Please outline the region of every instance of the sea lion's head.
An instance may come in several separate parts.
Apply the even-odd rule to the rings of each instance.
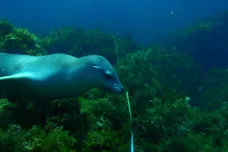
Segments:
[[[84,57],[86,58],[87,66],[89,66],[90,69],[88,75],[90,72],[90,76],[95,82],[94,82],[97,86],[98,87],[103,89],[109,91],[117,93],[122,93],[124,90],[123,86],[120,81],[117,73],[114,68],[107,59],[101,56],[97,55],[91,55]]]

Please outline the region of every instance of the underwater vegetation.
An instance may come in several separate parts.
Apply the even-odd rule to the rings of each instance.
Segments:
[[[228,64],[227,57],[227,52],[228,46],[226,42],[228,38],[228,31],[227,27],[228,23],[228,12],[224,12],[224,13],[218,15],[210,19],[203,20],[203,21],[197,24],[195,24],[179,31],[173,35],[157,43],[162,46],[165,47],[170,50],[174,50],[183,51],[188,54],[191,55],[206,68],[214,67],[218,67],[227,68]]]
[[[117,37],[99,30],[89,30],[78,28],[61,28],[53,30],[49,35],[43,36],[32,34],[28,30],[16,27],[6,20],[0,21],[0,46],[2,51],[9,53],[15,53],[37,55],[56,53],[63,53],[81,56],[92,54],[103,55],[114,64],[122,82],[129,93],[132,109],[134,133],[135,137],[135,152],[174,152],[178,151],[187,152],[228,152],[228,146],[228,70],[219,64],[214,67],[205,64],[211,62],[211,58],[205,57],[206,45],[210,42],[210,47],[215,48],[219,46],[222,50],[227,48],[227,44],[223,41],[227,34],[222,32],[221,27],[228,26],[228,18],[226,12],[217,17],[203,22],[180,33],[171,40],[165,40],[158,44],[154,44],[145,48],[139,48],[129,34],[122,37]],[[0,152],[112,152],[123,152],[130,151],[130,122],[126,102],[125,95],[116,96],[93,88],[83,96],[77,99],[66,99],[51,101],[38,108],[33,102],[23,103],[9,100],[4,98],[0,99]],[[212,49],[206,55],[215,54],[226,56],[225,52]],[[219,36],[221,42],[217,43],[218,39],[215,35]],[[209,34],[214,36],[204,37]],[[213,59],[215,64],[218,59]]]
[[[0,49],[8,51],[6,50],[14,51],[9,53],[25,53],[33,55],[35,55],[34,52],[35,49],[39,48],[38,44],[36,43],[37,37],[36,35],[30,33],[27,29],[19,28],[15,28],[10,22],[6,20],[2,20],[0,23]]]

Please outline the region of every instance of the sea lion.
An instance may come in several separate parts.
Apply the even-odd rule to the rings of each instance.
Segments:
[[[40,56],[35,56],[15,54],[0,53],[0,96],[7,98],[12,98],[16,100],[29,100],[46,99],[53,100],[57,99],[66,98],[78,97],[92,88],[98,88],[108,90],[112,92],[119,93],[123,93],[123,87],[115,70],[108,60],[101,56],[97,55],[90,55],[79,58],[70,55],[64,54],[55,54]]]

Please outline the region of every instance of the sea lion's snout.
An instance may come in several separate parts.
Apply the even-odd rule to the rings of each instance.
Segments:
[[[124,92],[124,87],[123,86],[121,87],[119,92],[122,93]]]
[[[124,92],[124,88],[121,83],[113,87],[114,88],[113,91],[117,93],[123,93]]]
[[[105,88],[111,91],[111,92],[118,93],[122,93],[124,92],[124,88],[122,84],[119,79],[118,74],[114,71],[110,72],[112,71],[107,70],[106,72],[105,70],[104,80]]]

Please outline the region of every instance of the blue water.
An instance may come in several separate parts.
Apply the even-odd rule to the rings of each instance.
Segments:
[[[2,0],[0,7],[0,18],[6,18],[8,19],[17,26],[28,28],[31,32],[38,33],[47,33],[54,28],[58,27],[71,25],[79,27],[92,28],[99,28],[112,33],[123,33],[130,32],[137,41],[143,44],[150,43],[157,39],[165,36],[169,33],[193,23],[204,18],[213,16],[228,9],[228,0],[172,0],[117,0],[113,1],[101,0],[66,0],[62,1],[58,0],[41,0],[37,1],[27,0],[22,0],[18,1],[14,0]]]

